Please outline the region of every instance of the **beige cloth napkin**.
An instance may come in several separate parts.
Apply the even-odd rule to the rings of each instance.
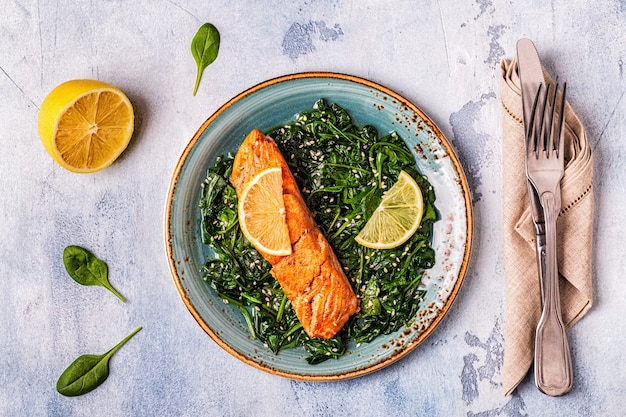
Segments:
[[[503,229],[504,261],[506,281],[505,339],[504,348],[503,387],[506,396],[511,394],[528,372],[533,361],[535,330],[542,311],[534,230],[527,192],[527,180],[525,175],[524,138],[521,93],[517,64],[515,60],[501,62],[500,95],[503,113],[502,176],[504,196]],[[562,315],[567,328],[573,326],[592,306],[592,255],[591,250],[593,218],[592,158],[584,127],[568,103],[566,109],[566,156],[565,174],[562,183],[562,209],[557,222],[557,233]],[[548,80],[549,75],[543,70]]]

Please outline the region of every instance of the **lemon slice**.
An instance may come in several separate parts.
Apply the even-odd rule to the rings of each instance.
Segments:
[[[398,246],[405,242],[413,235],[420,225],[423,213],[423,199],[421,191],[414,179],[406,171],[401,171],[398,180],[389,190],[384,193],[380,203],[364,227],[355,238],[358,243],[369,248],[380,249],[390,249]]]
[[[290,255],[292,251],[286,219],[286,215],[283,198],[282,171],[280,167],[264,169],[254,177],[243,190],[239,199],[238,209],[240,228],[244,234],[256,249],[271,255],[282,256]]]
[[[134,128],[134,114],[132,106],[126,95],[118,88],[97,80],[72,80],[61,84],[52,90],[44,100],[39,111],[38,128],[40,136],[45,148],[55,161],[68,170],[79,173],[92,173],[108,167],[126,148],[131,138]]]

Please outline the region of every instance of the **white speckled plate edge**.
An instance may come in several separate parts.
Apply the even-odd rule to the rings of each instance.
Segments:
[[[376,83],[350,75],[322,72],[310,72],[288,75],[269,80],[250,88],[228,101],[203,123],[184,150],[177,164],[170,184],[165,213],[165,243],[170,270],[177,289],[186,306],[197,322],[218,345],[243,362],[270,373],[293,379],[316,381],[329,381],[358,377],[382,368],[405,356],[430,335],[444,317],[460,290],[470,259],[473,229],[470,192],[461,166],[451,146],[437,127],[420,109],[398,94]],[[441,216],[434,229],[433,246],[436,251],[436,265],[425,274],[421,284],[427,291],[426,298],[411,326],[357,347],[350,343],[347,354],[338,360],[329,360],[317,365],[308,365],[304,359],[307,355],[303,349],[287,350],[275,355],[257,340],[252,340],[238,310],[223,303],[203,280],[200,270],[211,250],[200,239],[199,191],[207,169],[219,154],[234,151],[253,127],[265,130],[292,120],[297,113],[309,109],[319,97],[337,103],[348,111],[359,125],[373,124],[382,135],[394,129],[403,137],[414,154],[418,168],[434,186],[437,197],[436,205]]]

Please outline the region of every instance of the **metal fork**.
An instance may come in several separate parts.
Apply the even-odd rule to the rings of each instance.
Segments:
[[[535,349],[535,378],[538,389],[547,395],[556,396],[565,394],[571,390],[573,383],[573,371],[569,347],[561,313],[557,258],[556,221],[561,208],[561,194],[560,183],[564,173],[564,119],[566,83],[559,95],[557,83],[552,90],[550,84],[540,84],[534,100],[527,134],[526,151],[526,169],[528,178],[540,197],[545,217],[546,245],[545,249],[546,269],[544,279],[541,283],[543,306],[543,311],[536,330]],[[558,116],[557,123],[553,121]]]

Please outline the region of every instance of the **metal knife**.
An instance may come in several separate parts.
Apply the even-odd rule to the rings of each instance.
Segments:
[[[520,39],[517,43],[517,52],[518,66],[522,95],[523,120],[525,132],[527,132],[534,98],[540,84],[545,82],[544,74],[537,51],[531,40],[527,39]],[[545,268],[545,252],[546,244],[544,215],[538,194],[530,182],[528,182],[528,192],[530,199],[530,207],[535,228],[537,255],[540,278],[543,283],[543,279]],[[543,300],[543,285],[542,287],[542,302]]]
[[[523,120],[526,135],[530,120],[534,98],[540,84],[546,82],[538,54],[534,45],[529,39],[520,39],[517,44],[518,68],[522,94]],[[537,252],[538,256],[539,276],[541,284],[542,305],[545,298],[544,287],[546,268],[546,243],[544,214],[539,197],[534,187],[528,181],[528,190],[533,221],[535,226]],[[569,385],[557,390],[544,390],[548,387],[539,383],[537,365],[535,365],[535,377],[537,386],[539,390],[549,395],[562,395],[568,392],[572,386],[572,370],[568,347],[565,339],[568,359],[564,365],[570,367],[567,373]]]

